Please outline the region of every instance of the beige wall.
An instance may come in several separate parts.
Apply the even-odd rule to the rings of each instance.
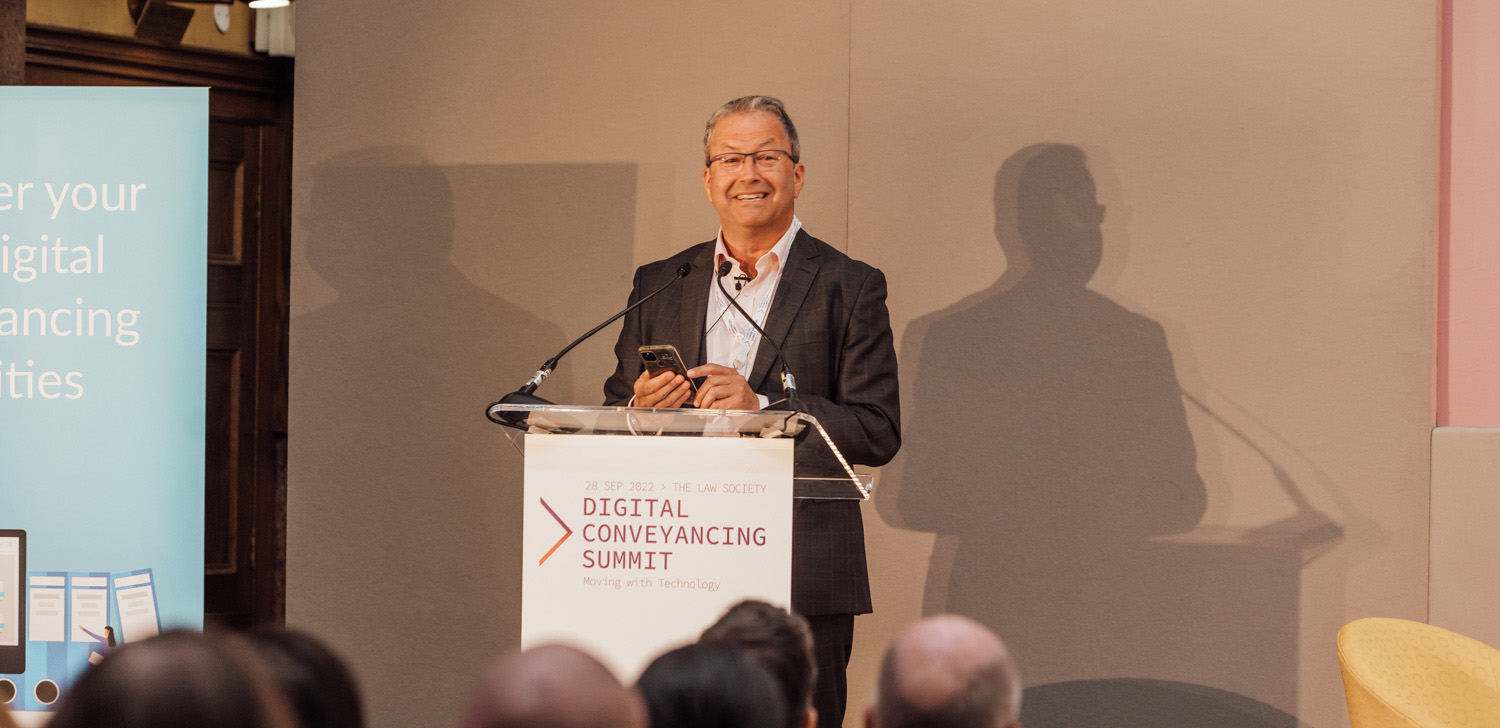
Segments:
[[[1500,443],[1500,428],[1441,427],[1433,430],[1432,473],[1432,566],[1430,594],[1430,623],[1493,645],[1500,644],[1500,627],[1495,618],[1495,605],[1500,602],[1500,586],[1494,577],[1495,564],[1500,563],[1500,545],[1494,537],[1495,516],[1500,515]]]
[[[859,619],[851,674],[851,721],[863,708],[884,641],[925,610],[962,609],[994,625],[1015,646],[1030,684],[1028,726],[1096,722],[1078,706],[1199,723],[1257,724],[1288,713],[1319,727],[1346,721],[1332,645],[1336,628],[1356,616],[1426,617],[1436,16],[1430,3],[1117,1],[773,3],[748,19],[742,7],[687,2],[631,5],[465,1],[309,3],[300,11],[295,171],[288,617],[348,651],[365,681],[378,726],[449,723],[476,665],[516,638],[519,457],[479,414],[485,401],[520,384],[542,359],[624,300],[632,268],[714,234],[699,178],[701,121],[718,102],[748,92],[775,93],[788,102],[802,133],[809,180],[798,210],[810,231],[887,271],[903,376],[906,444],[866,514],[877,613]],[[574,353],[543,393],[560,401],[597,402],[614,329]],[[1101,225],[1090,225],[1093,199],[1107,208]]]

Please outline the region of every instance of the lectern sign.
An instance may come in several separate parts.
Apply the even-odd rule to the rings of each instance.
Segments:
[[[651,437],[528,434],[525,470],[522,625],[523,647],[553,641],[576,643],[595,653],[623,677],[634,677],[656,653],[693,639],[730,604],[751,596],[785,606],[790,603],[792,446],[791,439]]]

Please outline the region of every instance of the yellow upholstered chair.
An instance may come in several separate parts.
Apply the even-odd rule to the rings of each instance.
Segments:
[[[1500,651],[1467,637],[1426,624],[1397,619],[1373,618],[1356,620],[1344,626],[1338,634],[1338,658],[1342,673],[1352,728],[1500,728]]]

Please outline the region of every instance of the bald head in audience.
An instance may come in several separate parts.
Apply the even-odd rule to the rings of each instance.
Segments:
[[[940,615],[921,620],[898,635],[886,653],[880,674],[875,705],[866,712],[866,728],[1019,728],[1021,681],[1013,660],[1003,643],[992,631],[973,620],[955,615]]]
[[[461,728],[645,728],[645,710],[638,697],[622,685],[608,669],[592,656],[575,648],[558,645],[548,645],[509,654],[495,661],[483,673],[469,703]]]

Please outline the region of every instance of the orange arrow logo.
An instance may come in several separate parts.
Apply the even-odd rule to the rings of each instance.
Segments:
[[[546,553],[539,562],[539,566],[545,563],[562,544],[572,535],[572,531],[543,499],[538,498],[541,504],[547,511],[559,524],[564,529],[565,533]]]

